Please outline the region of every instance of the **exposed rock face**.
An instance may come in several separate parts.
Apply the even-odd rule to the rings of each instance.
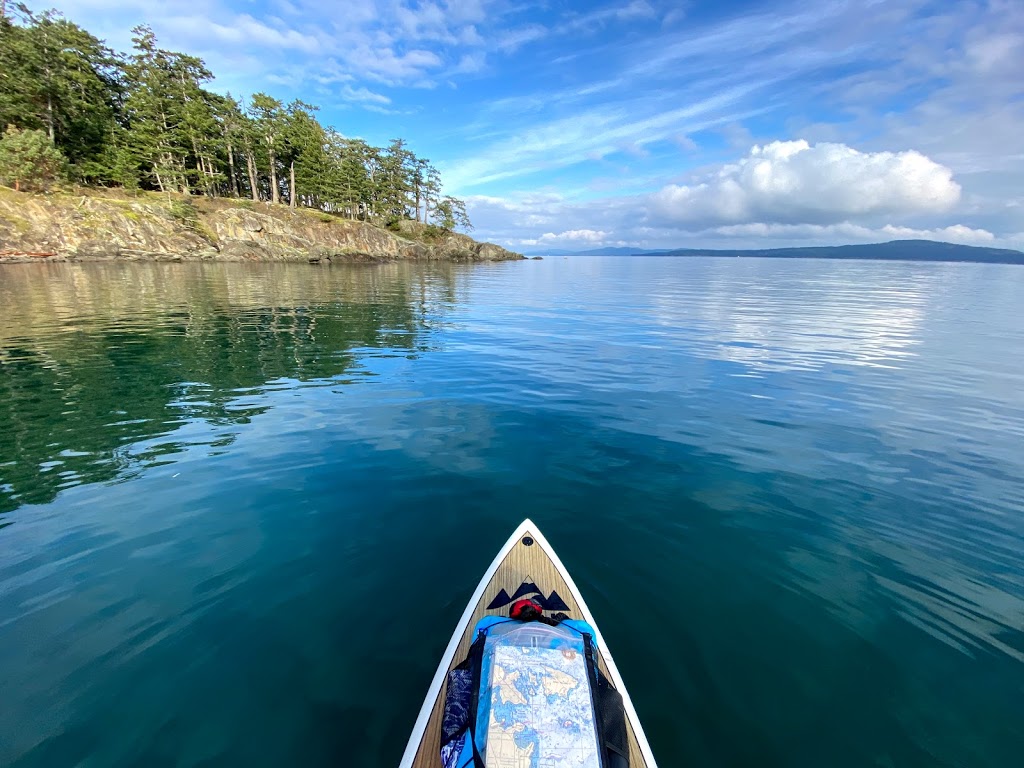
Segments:
[[[0,261],[67,260],[209,260],[236,261],[255,260],[317,262],[332,260],[363,261],[418,260],[491,261],[522,259],[521,255],[489,243],[480,243],[462,234],[440,233],[409,221],[395,233],[369,224],[340,219],[315,211],[263,204],[146,194],[137,197],[82,195],[31,195],[0,188]]]

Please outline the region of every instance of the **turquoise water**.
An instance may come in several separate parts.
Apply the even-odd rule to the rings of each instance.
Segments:
[[[1024,268],[974,265],[806,261],[562,258],[491,266],[15,265],[0,274],[0,764],[20,766],[308,765],[395,766],[442,650],[476,582],[507,535],[528,514],[539,524],[579,583],[615,655],[661,766],[1017,766],[1024,745]]]

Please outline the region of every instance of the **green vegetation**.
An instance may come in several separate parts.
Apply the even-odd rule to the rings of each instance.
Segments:
[[[12,186],[17,190],[32,191],[46,188],[61,175],[66,164],[63,156],[50,142],[45,134],[38,130],[22,130],[13,126],[8,127],[0,141],[0,182]]]
[[[426,159],[415,156],[402,139],[393,139],[386,148],[375,147],[318,122],[317,107],[297,100],[287,105],[264,93],[253,94],[248,103],[204,89],[213,76],[200,58],[161,49],[151,29],[135,27],[131,53],[117,53],[88,32],[53,11],[36,14],[20,3],[0,17],[0,126],[12,126],[0,143],[0,182],[23,189],[43,189],[61,175],[78,184],[244,199],[310,208],[328,214],[386,225],[409,219],[451,230],[471,227],[462,201],[443,194],[440,174]]]
[[[198,211],[188,198],[174,198],[170,203],[168,209],[168,213],[170,217],[179,223],[189,228],[195,228],[198,221]]]

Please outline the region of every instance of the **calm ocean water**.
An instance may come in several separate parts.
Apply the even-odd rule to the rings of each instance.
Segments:
[[[19,766],[395,766],[434,670],[468,596],[498,547],[525,515],[536,520],[580,585],[615,655],[661,766],[1020,766],[1024,746],[1024,268],[975,265],[722,259],[560,258],[494,266],[23,265],[0,271],[0,764]]]

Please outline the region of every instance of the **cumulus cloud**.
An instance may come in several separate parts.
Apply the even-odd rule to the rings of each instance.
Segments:
[[[583,245],[605,244],[611,233],[605,231],[588,229],[567,230],[559,233],[547,232],[536,238],[520,240],[522,245]]]
[[[898,239],[927,239],[961,243],[971,245],[983,245],[993,243],[996,239],[994,234],[984,229],[969,227],[959,224],[937,229],[923,230],[887,225],[881,231]]]
[[[747,156],[690,185],[670,185],[649,197],[651,217],[664,225],[688,228],[701,224],[707,226],[748,222],[829,224],[872,215],[899,215],[941,212],[949,209],[959,200],[961,188],[953,179],[952,170],[915,151],[864,153],[840,143],[821,143],[814,145],[801,141],[776,141],[763,146],[754,146]]]

